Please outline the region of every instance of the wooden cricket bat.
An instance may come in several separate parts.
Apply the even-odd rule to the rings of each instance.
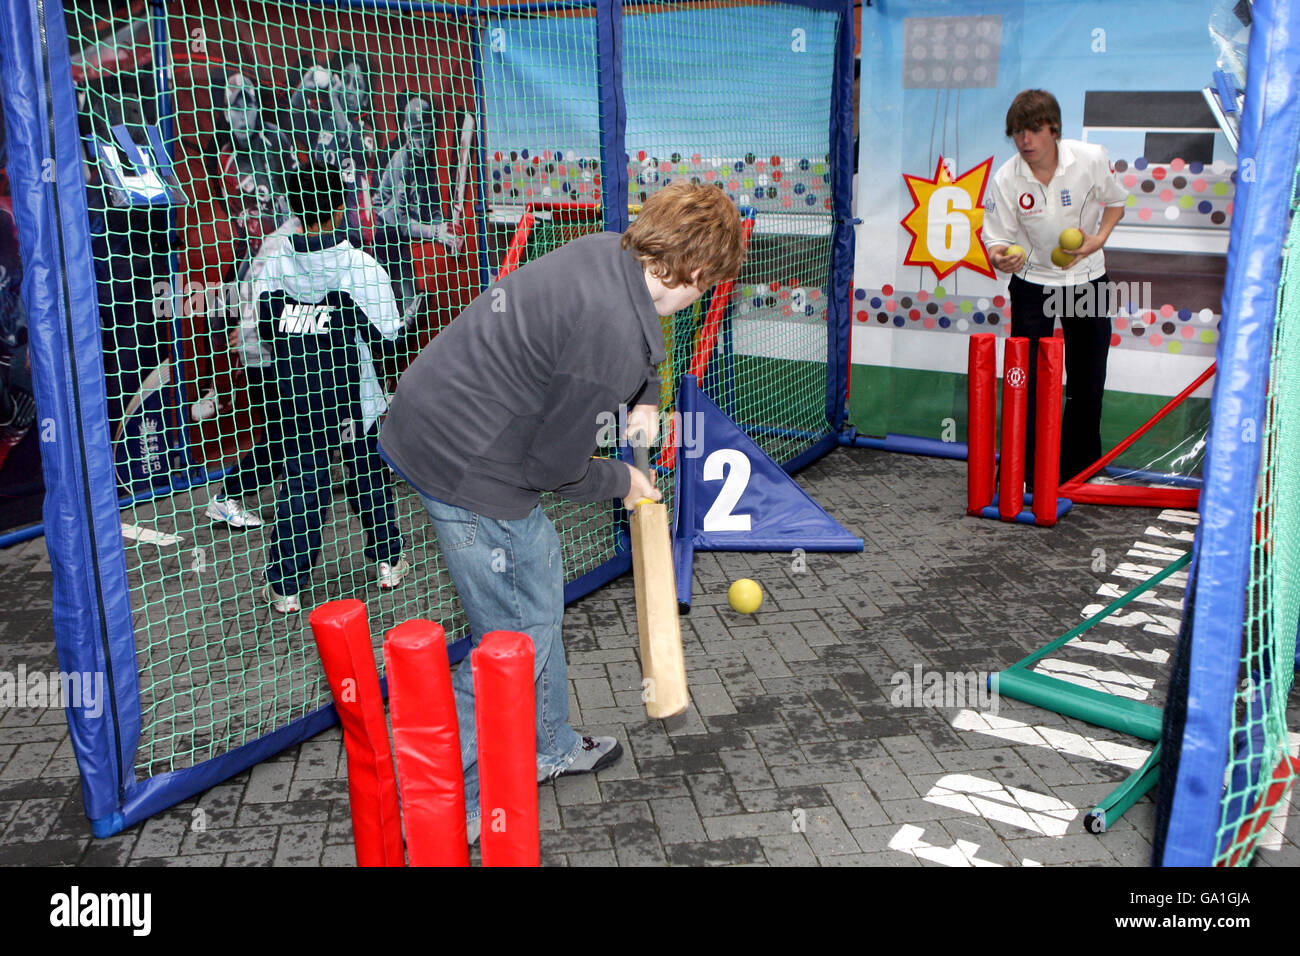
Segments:
[[[636,505],[629,518],[643,681],[643,695],[648,715],[653,718],[667,718],[682,713],[689,703],[666,504],[643,498]],[[649,475],[648,450],[643,432],[632,436],[636,468]]]

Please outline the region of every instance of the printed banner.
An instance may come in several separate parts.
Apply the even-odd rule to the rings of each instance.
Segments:
[[[1237,161],[1201,90],[1213,84],[1215,53],[1208,30],[1211,3],[1160,0],[1137,6],[1112,0],[1090,3],[903,0],[863,8],[861,127],[857,204],[858,225],[852,350],[851,421],[865,434],[898,433],[959,441],[965,437],[965,372],[968,336],[981,331],[1009,335],[1008,276],[993,270],[983,238],[987,196],[998,168],[1017,152],[1004,127],[1007,109],[1018,92],[1037,87],[1053,93],[1062,108],[1062,139],[1102,145],[1127,194],[1125,214],[1103,250],[1114,295],[1102,443],[1113,445],[1213,362]],[[1203,415],[1212,382],[1145,439],[1147,459],[1181,445]]]

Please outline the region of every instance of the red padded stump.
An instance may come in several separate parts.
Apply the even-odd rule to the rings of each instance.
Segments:
[[[1006,340],[1004,352],[1001,447],[1001,471],[999,477],[999,513],[1003,521],[1013,521],[1022,511],[1024,499],[1025,438],[1027,421],[1028,377],[1028,338],[1012,337]]]
[[[328,602],[312,611],[309,620],[342,726],[347,757],[348,785],[358,866],[401,866],[405,865],[398,794],[388,735],[388,728],[365,607],[360,600],[353,599]]]
[[[1050,527],[1057,522],[1061,426],[1061,405],[1063,376],[1064,340],[1056,337],[1045,337],[1039,340],[1037,356],[1036,405],[1033,512],[1037,524]]]
[[[982,333],[970,337],[968,360],[968,514],[977,515],[992,502],[995,489],[995,448],[997,401],[996,380],[996,334]]]
[[[408,854],[412,866],[469,866],[460,736],[444,630],[438,623],[417,619],[407,621],[387,631],[384,647],[390,712]]]
[[[479,646],[471,652],[475,696],[480,788],[482,861],[484,866],[539,866],[540,860],[538,816],[534,671],[534,650],[532,640],[525,634],[496,630],[485,635]]]

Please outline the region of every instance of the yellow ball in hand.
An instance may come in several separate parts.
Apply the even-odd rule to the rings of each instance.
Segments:
[[[1055,248],[1051,254],[1051,261],[1060,268],[1065,269],[1071,266],[1076,259],[1060,248]]]
[[[731,605],[737,612],[744,614],[752,614],[757,611],[763,601],[763,592],[760,586],[751,579],[745,578],[737,580],[731,584],[728,593],[728,598]]]
[[[1060,235],[1058,241],[1061,248],[1067,251],[1072,251],[1081,247],[1084,241],[1084,235],[1081,230],[1075,228],[1071,228],[1063,231]]]

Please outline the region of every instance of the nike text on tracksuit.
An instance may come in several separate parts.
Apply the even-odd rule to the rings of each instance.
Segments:
[[[297,235],[268,257],[252,291],[257,307],[257,336],[273,357],[285,456],[283,481],[279,490],[266,580],[279,595],[295,595],[306,586],[321,546],[321,530],[331,499],[331,455],[341,445],[347,499],[366,532],[365,556],[372,562],[395,562],[403,549],[389,489],[388,471],[377,455],[377,422],[385,404],[373,366],[372,348],[396,337],[402,325],[387,275],[371,256],[353,247],[341,234]]]

